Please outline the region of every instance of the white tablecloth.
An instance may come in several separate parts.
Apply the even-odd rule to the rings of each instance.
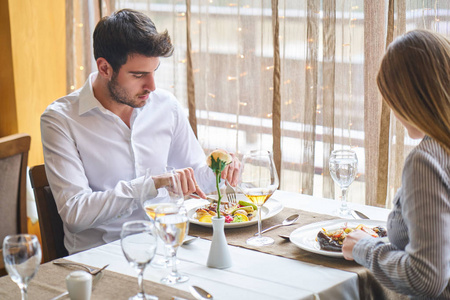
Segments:
[[[223,270],[214,269],[206,267],[206,262],[211,241],[201,239],[189,245],[181,247],[178,251],[178,257],[180,261],[178,268],[180,272],[187,274],[191,279],[187,282],[173,286],[188,292],[190,285],[197,285],[212,293],[215,299],[359,299],[357,274],[311,264],[237,247],[229,246],[233,263],[231,268]],[[97,267],[109,264],[108,270],[136,277],[136,271],[130,267],[124,257],[120,245],[120,240],[112,243],[69,256],[67,259]],[[277,191],[272,197],[282,202],[284,206],[325,214],[331,214],[340,205],[339,201],[312,197],[299,194]],[[385,209],[355,204],[349,204],[352,208],[360,210],[372,219],[386,220],[389,210]],[[160,269],[148,267],[145,272],[145,279],[157,282],[168,273],[169,269]],[[190,200],[185,202],[188,209],[198,204],[198,200]],[[156,255],[162,256],[163,249],[161,242]]]

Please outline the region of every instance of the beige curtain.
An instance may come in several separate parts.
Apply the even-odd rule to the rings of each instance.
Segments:
[[[78,0],[68,10],[68,16],[72,13],[67,29],[73,37],[68,43],[69,58],[68,91],[78,88],[95,66],[92,59],[90,42],[93,28],[100,15],[106,15],[115,9],[132,8],[149,14],[159,30],[168,29],[175,46],[175,54],[170,58],[164,59],[158,72],[158,86],[173,92],[185,108],[192,126],[206,153],[216,148],[223,148],[241,155],[251,149],[267,149],[273,151],[281,181],[280,189],[322,197],[339,199],[340,193],[329,175],[328,160],[332,149],[351,148],[357,152],[359,163],[357,179],[348,190],[349,201],[385,207],[389,207],[393,196],[401,184],[401,171],[405,157],[418,142],[408,138],[402,126],[382,103],[376,84],[376,76],[380,60],[388,44],[397,36],[410,29],[425,28],[449,35],[450,24],[449,19],[450,1],[438,0],[216,0],[134,0],[84,1]]]
[[[83,86],[84,83],[90,73],[97,70],[95,61],[93,57],[92,42],[92,34],[96,24],[103,16],[108,15],[115,10],[114,0],[86,0],[80,1],[66,0],[66,42],[67,64],[66,79],[67,77],[67,92],[69,93]]]

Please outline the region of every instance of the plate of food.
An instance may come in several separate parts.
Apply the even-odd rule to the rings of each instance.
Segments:
[[[342,244],[347,234],[355,230],[361,230],[366,232],[377,238],[387,239],[386,225],[386,221],[372,220],[338,219],[337,219],[308,224],[293,231],[290,235],[290,241],[300,248],[307,251],[331,257],[343,257],[342,250]]]
[[[237,194],[236,197],[239,204],[232,206],[225,202],[222,206],[221,213],[225,216],[226,220],[224,225],[225,229],[230,228],[236,228],[245,227],[257,224],[258,216],[258,209],[244,194]],[[193,208],[188,211],[188,216],[190,224],[195,224],[207,227],[212,227],[211,218],[216,212],[216,203],[205,205]],[[278,214],[283,209],[283,205],[277,200],[273,198],[269,198],[266,203],[262,206],[261,214],[262,220],[268,219]],[[221,199],[226,199],[226,196]]]

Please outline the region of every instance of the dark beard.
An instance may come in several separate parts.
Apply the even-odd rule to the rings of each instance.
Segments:
[[[129,106],[133,108],[137,108],[138,107],[129,96],[127,92],[125,91],[118,85],[117,80],[117,75],[113,73],[113,76],[109,82],[108,81],[107,87],[111,97],[115,102]]]

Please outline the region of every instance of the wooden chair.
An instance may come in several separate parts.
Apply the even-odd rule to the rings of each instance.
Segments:
[[[0,229],[0,276],[6,275],[6,271],[4,266],[2,245],[5,237],[10,234],[27,233],[27,220],[26,197],[26,172],[28,161],[28,154],[30,147],[31,137],[27,134],[15,134],[0,138]]]
[[[63,223],[57,209],[56,203],[49,185],[45,171],[45,167],[44,164],[35,166],[30,169],[30,180],[33,188],[38,211],[39,223],[41,233],[43,257],[43,262],[46,262],[69,255],[64,245],[64,236]]]

